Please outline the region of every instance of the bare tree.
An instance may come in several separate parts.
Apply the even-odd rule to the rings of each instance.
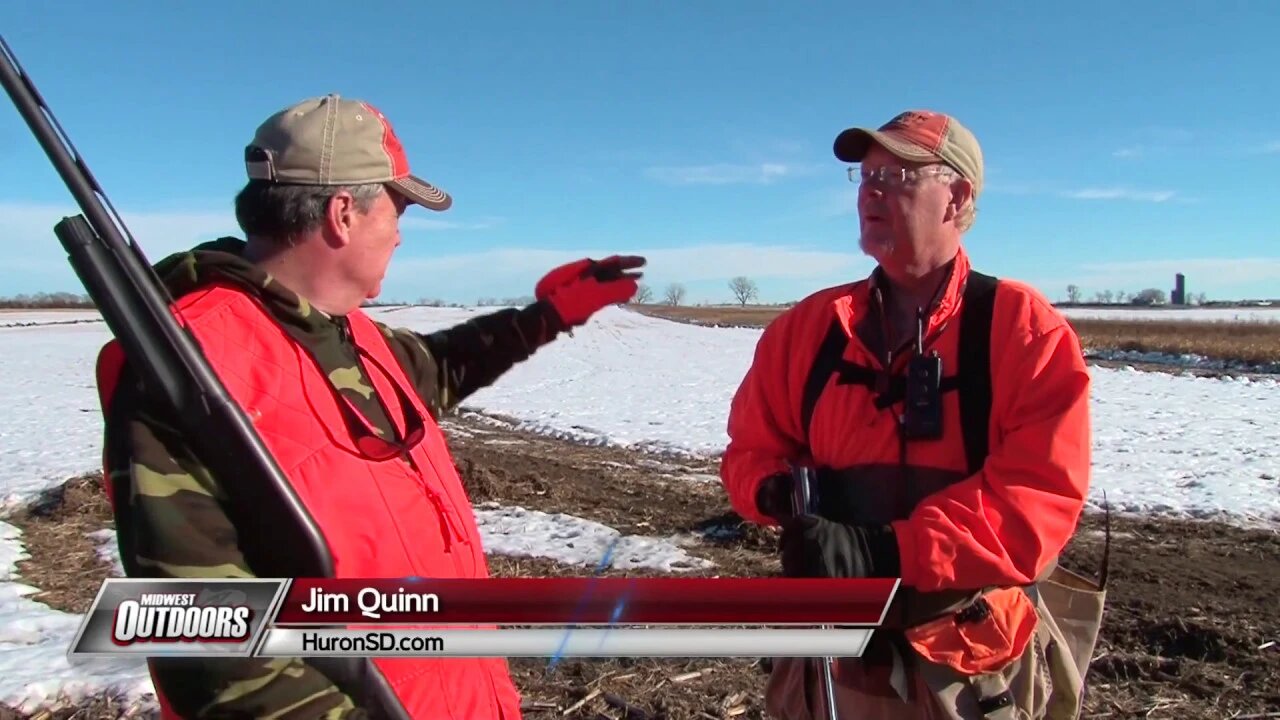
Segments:
[[[1164,290],[1157,288],[1147,288],[1135,294],[1130,303],[1137,305],[1162,305],[1167,303],[1167,296]]]
[[[93,308],[94,304],[91,298],[86,294],[77,294],[64,291],[60,292],[40,292],[32,295],[24,294],[8,297],[0,297],[0,308]]]
[[[646,304],[651,302],[653,298],[653,293],[650,287],[642,283],[640,283],[632,301],[637,304]]]
[[[686,289],[682,284],[676,283],[670,283],[665,290],[665,302],[670,305],[675,306],[680,305],[684,298],[686,293]]]
[[[749,302],[758,298],[758,287],[750,278],[743,276],[738,276],[731,279],[729,283],[730,288],[740,305],[744,306]]]
[[[1081,294],[1081,289],[1076,285],[1072,284],[1067,286],[1068,302],[1073,304],[1077,304],[1080,302]]]

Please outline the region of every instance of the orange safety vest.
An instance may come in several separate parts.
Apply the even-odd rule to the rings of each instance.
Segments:
[[[281,329],[257,300],[232,285],[219,283],[186,295],[174,305],[181,321],[193,334],[227,391],[249,418],[323,534],[332,556],[336,578],[487,578],[488,567],[470,502],[458,475],[444,437],[409,381],[377,326],[359,309],[348,316],[355,344],[375,360],[367,374],[403,437],[405,416],[392,383],[396,383],[427,423],[424,439],[410,451],[412,464],[398,457],[378,462],[362,456],[347,431],[338,396],[311,356]],[[411,718],[470,720],[520,720],[520,696],[503,658],[376,658],[374,662]],[[98,386],[105,415],[118,381],[125,357],[114,339],[99,353]],[[156,687],[165,718],[178,717]]]

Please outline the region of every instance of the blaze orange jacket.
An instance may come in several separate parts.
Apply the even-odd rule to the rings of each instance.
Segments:
[[[886,367],[864,340],[865,330],[880,322],[874,276],[814,293],[775,319],[761,335],[753,361],[732,402],[727,428],[730,440],[722,459],[721,478],[734,509],[750,522],[773,523],[756,508],[755,495],[762,480],[798,462],[848,470],[841,482],[866,482],[873,494],[897,492],[899,483],[915,484],[918,503],[891,521],[900,551],[902,587],[921,592],[1030,584],[1053,564],[1074,530],[1087,494],[1090,469],[1089,377],[1078,338],[1065,319],[1036,289],[1002,278],[996,288],[990,343],[992,386],[988,457],[980,471],[968,474],[957,392],[943,393],[943,437],[939,440],[911,440],[902,449],[896,419],[904,403],[878,409],[872,387],[829,380],[815,406],[807,438],[801,423],[802,394],[811,365],[834,317],[850,338],[843,359],[880,371]],[[926,323],[925,350],[941,354],[945,377],[956,369],[961,298],[970,272],[969,258],[960,250],[945,288]],[[900,352],[887,369],[902,376],[911,353]]]

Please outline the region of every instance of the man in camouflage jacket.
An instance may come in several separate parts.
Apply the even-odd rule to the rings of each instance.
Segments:
[[[272,116],[259,129],[246,154],[250,182],[236,199],[237,216],[248,240],[223,238],[161,260],[155,267],[171,296],[179,300],[217,285],[245,295],[312,358],[336,394],[351,402],[379,437],[394,438],[399,434],[358,353],[348,316],[377,293],[399,236],[398,219],[411,203],[442,211],[452,203],[448,195],[408,172],[408,165],[388,121],[369,104],[330,96],[305,101]],[[223,504],[232,501],[223,482],[211,473],[127,367],[109,401],[130,408],[126,415],[108,414],[106,473],[129,492],[113,499],[123,567],[131,578],[228,578],[253,576]],[[613,258],[598,263],[586,260],[557,268],[539,282],[534,304],[481,315],[457,326],[426,334],[374,323],[433,421],[568,329],[584,323],[597,310],[633,297],[641,258]],[[191,717],[364,717],[364,711],[325,674],[301,659],[152,660],[150,669],[168,715]],[[505,699],[501,717],[511,718],[510,698]],[[453,509],[470,517],[471,506]]]

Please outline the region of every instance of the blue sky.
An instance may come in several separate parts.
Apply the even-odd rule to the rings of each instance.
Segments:
[[[393,121],[417,173],[452,192],[456,205],[444,214],[411,209],[383,298],[460,301],[526,295],[547,268],[585,254],[644,253],[650,258],[646,280],[657,289],[681,281],[693,302],[729,300],[727,278],[742,273],[757,279],[764,301],[785,301],[865,274],[870,266],[857,249],[854,188],[830,148],[835,134],[851,124],[878,125],[904,109],[921,107],[951,112],[979,136],[987,160],[987,186],[966,245],[981,270],[1030,282],[1058,301],[1073,282],[1086,292],[1172,286],[1174,272],[1185,271],[1189,290],[1217,299],[1280,296],[1280,47],[1273,38],[1280,11],[1268,2],[983,3],[980,12],[947,3],[752,2],[360,3],[46,3],[29,0],[7,8],[3,33],[151,259],[219,234],[236,234],[230,200],[243,181],[242,149],[261,119],[300,98],[334,92],[371,101]],[[0,294],[80,289],[50,228],[75,205],[17,113],[7,101],[0,110]]]

